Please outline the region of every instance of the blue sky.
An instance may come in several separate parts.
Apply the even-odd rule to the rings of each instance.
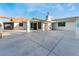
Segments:
[[[73,3],[31,3],[33,4],[29,3],[24,4],[26,3],[22,4],[24,3],[0,3],[0,16],[4,16],[13,17],[22,17],[31,18],[36,17],[41,19],[45,19],[45,17],[47,14],[48,11],[52,16],[52,18],[55,18],[53,19],[58,18],[68,17],[75,16],[79,16],[79,4],[75,3],[71,4]]]

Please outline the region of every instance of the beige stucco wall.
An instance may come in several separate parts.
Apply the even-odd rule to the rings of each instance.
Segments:
[[[14,30],[26,30],[27,26],[26,27],[27,23],[23,23],[23,26],[19,26],[19,23],[14,23]]]
[[[75,31],[76,29],[75,25],[76,27],[76,22],[74,21],[72,22],[66,22],[65,27],[63,26],[58,26],[58,23],[55,24],[55,29],[62,30],[70,30]]]

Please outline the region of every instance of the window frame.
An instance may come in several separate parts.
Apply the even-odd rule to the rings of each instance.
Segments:
[[[66,26],[66,22],[58,22],[58,27],[65,27]]]
[[[19,23],[19,26],[22,27],[23,27],[23,23]]]

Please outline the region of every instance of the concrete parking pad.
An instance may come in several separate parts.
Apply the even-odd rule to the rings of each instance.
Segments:
[[[64,34],[64,38],[61,39],[63,39],[56,47],[53,51],[54,52],[58,55],[65,56],[79,56],[79,40],[75,39],[75,32],[73,35],[70,31],[70,35],[69,32],[67,32]],[[68,33],[68,34],[67,35],[67,33]]]
[[[75,55],[73,56],[78,55],[79,55],[79,40],[75,38],[75,32],[69,31],[55,31],[41,32],[42,31],[38,32],[34,31],[36,32],[31,32],[29,33],[25,32],[21,32],[9,33],[7,33],[11,35],[4,35],[2,39],[0,39],[0,55],[5,56],[70,56]]]
[[[56,56],[52,51],[48,56]]]
[[[32,56],[36,55],[34,56],[39,55],[39,56],[42,55],[47,55],[49,51],[45,49],[39,45],[32,41],[28,38],[24,38],[24,36],[21,36],[19,39],[19,37],[7,40],[3,39],[5,40],[0,40],[0,55],[7,56],[7,55],[12,56],[19,56],[19,55],[24,56],[27,55]]]
[[[59,42],[63,36],[63,32],[61,31],[62,32],[56,31],[52,31],[54,32],[40,32],[30,33],[28,37],[34,41],[38,43],[47,49],[50,50],[54,48],[57,42]],[[61,36],[60,34],[61,32]],[[49,33],[50,33],[50,34],[49,35]]]

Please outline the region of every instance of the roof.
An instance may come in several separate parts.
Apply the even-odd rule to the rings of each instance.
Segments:
[[[69,17],[57,19],[50,21],[40,19],[36,18],[29,19],[27,18],[14,18],[2,16],[0,16],[0,18],[7,19],[9,19],[10,22],[27,22],[29,20],[32,22],[56,22],[65,21],[69,21],[67,22],[72,21],[79,20],[79,16],[73,17]],[[7,20],[7,22],[8,22],[8,21]]]
[[[54,20],[58,21],[75,21],[79,19],[79,16],[75,16],[77,17],[69,17],[57,19]]]
[[[11,18],[10,21],[15,22],[26,22],[31,19],[23,18]]]
[[[79,16],[75,16],[77,17],[69,17],[57,19],[50,21],[37,19],[38,18],[33,18],[33,20],[31,21],[38,22],[38,21],[46,23],[50,22],[54,23],[52,22],[64,22],[62,21],[69,22],[79,20]]]

